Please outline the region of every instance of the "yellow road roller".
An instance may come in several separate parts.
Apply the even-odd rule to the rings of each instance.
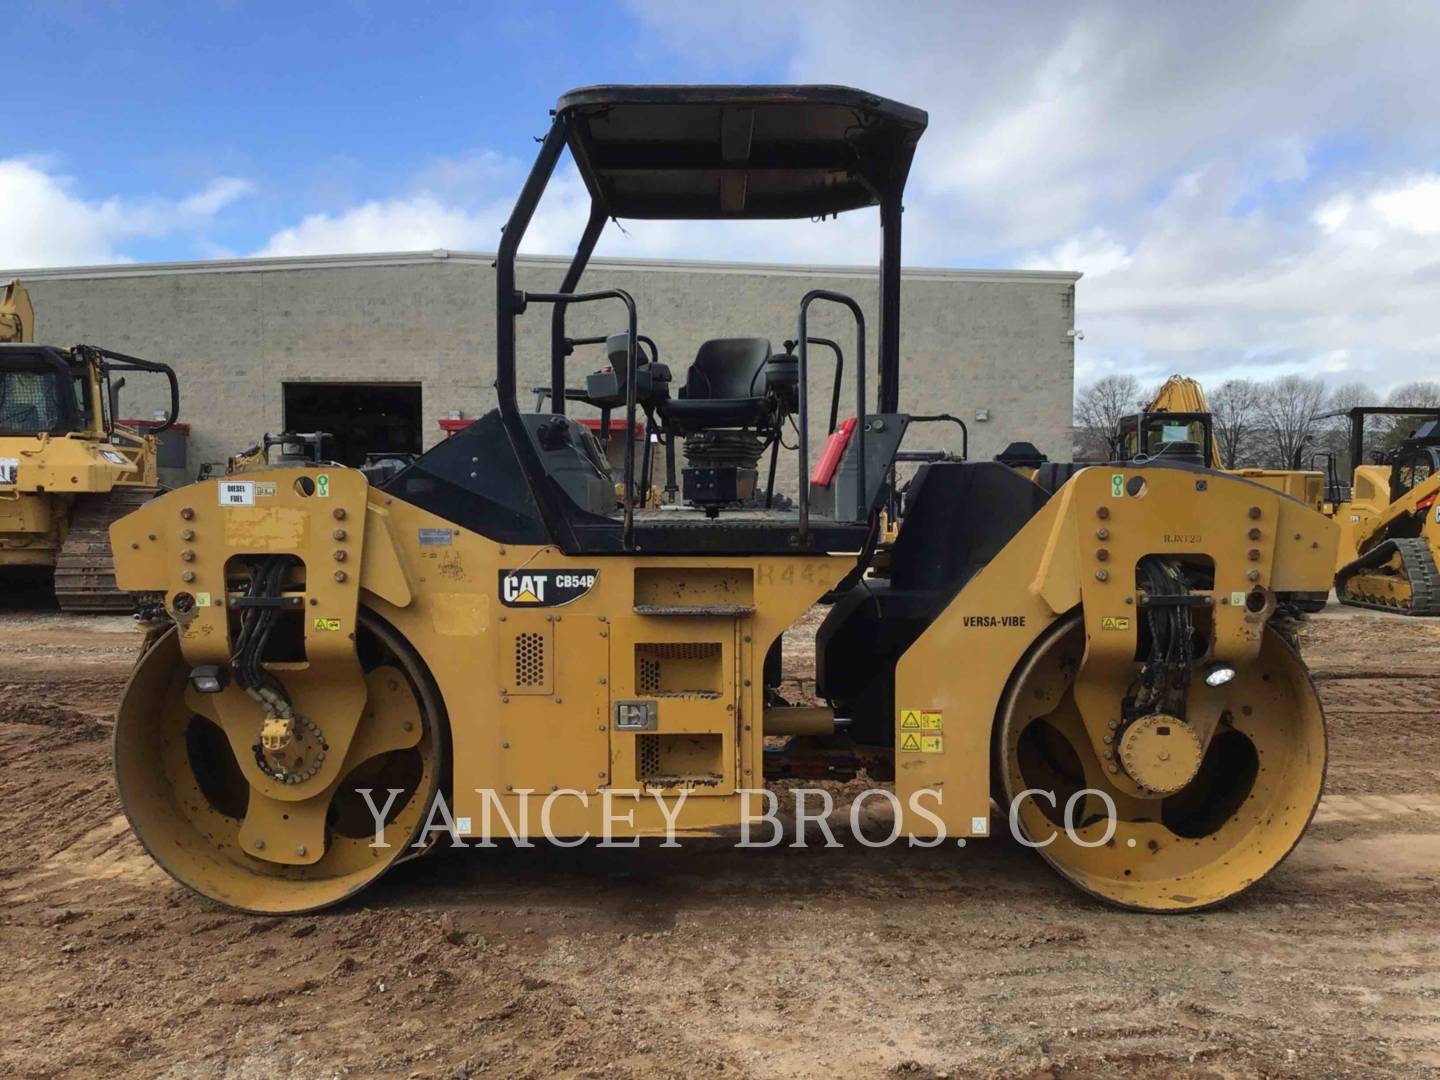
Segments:
[[[1135,911],[1190,911],[1229,899],[1273,870],[1300,839],[1321,794],[1327,746],[1320,700],[1288,635],[1286,596],[1325,588],[1334,567],[1336,526],[1281,492],[1186,461],[1079,466],[1048,463],[1032,475],[903,444],[936,418],[901,410],[901,199],[926,113],[872,94],[837,86],[600,86],[563,95],[509,219],[496,261],[496,409],[387,479],[309,459],[210,480],[167,494],[117,523],[111,533],[122,586],[164,594],[164,613],[126,688],[115,726],[116,781],[134,832],[161,866],[199,893],[246,912],[297,913],[339,902],[426,846],[494,834],[552,838],[723,835],[759,813],[767,779],[873,777],[901,811],[906,842],[968,842],[1010,828],[1079,889]],[[654,343],[645,333],[645,298],[581,276],[611,219],[813,219],[874,207],[881,230],[877,333],[856,298],[817,285],[798,299],[791,327],[742,326],[723,339]],[[516,279],[516,256],[548,180],[567,150],[591,197],[589,218],[557,290],[528,291]],[[816,644],[817,701],[787,701],[782,686],[781,634],[816,603],[830,605]],[[550,382],[543,412],[519,407],[516,333],[527,315],[549,333]],[[579,407],[615,418],[627,441],[619,483]],[[566,316],[578,307],[612,318],[610,335],[570,336]],[[852,416],[841,418],[833,383],[813,418],[810,390],[844,367]],[[824,305],[850,328],[842,341],[811,336],[812,312]],[[663,503],[648,499],[651,455],[664,455]],[[783,510],[776,495],[785,475],[798,479]],[[587,376],[566,370],[579,351]]]

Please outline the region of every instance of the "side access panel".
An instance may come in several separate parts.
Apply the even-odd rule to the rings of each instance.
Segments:
[[[690,791],[691,797],[731,795],[736,790],[738,694],[737,619],[710,616],[628,616],[611,620],[613,649],[610,745],[612,784],[618,790]]]
[[[594,619],[567,615],[558,608],[549,611],[508,608],[497,615],[496,668],[499,684],[497,761],[501,790],[508,793],[528,791],[544,794],[560,789],[594,792],[607,782],[608,761],[606,680],[609,667],[609,640],[597,633]]]

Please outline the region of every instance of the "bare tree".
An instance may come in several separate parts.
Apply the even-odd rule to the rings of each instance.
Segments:
[[[1378,416],[1370,418],[1367,428],[1367,443],[1379,450],[1388,451],[1396,449],[1424,421],[1424,417],[1404,416],[1387,417]],[[1416,381],[1394,388],[1387,397],[1386,404],[1392,406],[1440,409],[1440,381]]]
[[[1264,387],[1259,408],[1263,423],[1262,444],[1265,451],[1265,464],[1272,468],[1288,469],[1298,467],[1306,450],[1313,446],[1318,427],[1317,416],[1323,412],[1327,395],[1323,381],[1296,375],[1286,375],[1277,378]]]
[[[1410,406],[1424,408],[1440,408],[1440,382],[1433,381],[1417,381],[1399,386],[1388,395],[1387,404],[1397,406]]]
[[[1242,379],[1231,379],[1223,383],[1208,399],[1211,412],[1215,438],[1219,446],[1221,461],[1217,464],[1226,469],[1234,469],[1253,456],[1256,432],[1260,425],[1263,387],[1253,381]]]
[[[1320,421],[1315,434],[1317,449],[1333,454],[1337,462],[1337,473],[1342,476],[1348,476],[1354,465],[1349,459],[1350,422],[1348,416],[1340,415]],[[1373,387],[1361,382],[1350,382],[1335,387],[1328,396],[1324,411],[1328,413],[1347,413],[1353,408],[1376,403],[1376,395]]]
[[[1078,456],[1083,460],[1106,459],[1110,453],[1111,439],[1121,417],[1139,410],[1143,405],[1138,379],[1130,375],[1106,375],[1078,392],[1075,402],[1074,416]]]

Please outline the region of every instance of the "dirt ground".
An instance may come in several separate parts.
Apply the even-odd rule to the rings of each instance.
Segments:
[[[0,1074],[25,1076],[774,1077],[1388,1076],[1440,1074],[1440,623],[1329,609],[1304,628],[1305,649],[1326,700],[1332,739],[1329,790],[1310,834],[1276,875],[1235,902],[1199,916],[1156,917],[1117,913],[1081,896],[1005,835],[958,850],[863,849],[841,831],[844,849],[733,851],[728,841],[691,842],[679,850],[449,850],[396,871],[357,901],[319,916],[276,920],[235,915],[189,893],[153,866],[130,835],[111,786],[108,721],[137,642],[127,619],[68,617],[13,601],[0,617],[0,934],[5,984]]]

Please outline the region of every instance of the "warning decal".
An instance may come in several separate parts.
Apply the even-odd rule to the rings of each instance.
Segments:
[[[315,618],[313,624],[314,630],[318,631],[333,632],[339,631],[341,627],[341,620],[337,618]]]
[[[1130,621],[1129,617],[1117,616],[1102,616],[1101,621],[1101,630],[1107,630],[1124,631],[1130,629]]]
[[[899,748],[901,752],[917,753],[943,753],[943,735],[936,733],[921,733],[907,732],[902,735]]]
[[[901,709],[899,723],[901,735],[899,748],[901,752],[920,753],[943,753],[943,712],[937,709]]]
[[[938,731],[943,729],[943,714],[941,710],[933,709],[911,709],[901,709],[899,726],[901,730],[909,730],[920,731],[925,730]]]

